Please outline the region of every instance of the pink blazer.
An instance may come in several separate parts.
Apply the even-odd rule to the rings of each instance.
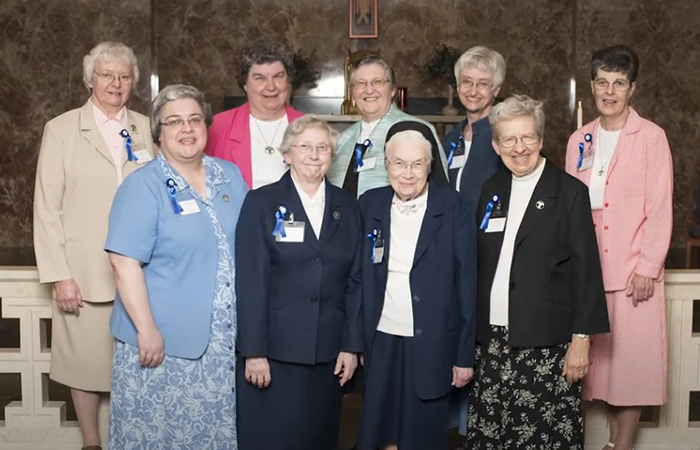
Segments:
[[[604,206],[602,210],[593,212],[606,292],[626,289],[633,274],[637,273],[658,280],[662,280],[664,262],[669,248],[672,231],[673,199],[673,166],[670,148],[664,131],[656,124],[639,116],[635,110],[630,107],[630,114],[622,131],[609,167],[604,196]],[[579,143],[583,142],[588,157],[588,144],[584,142],[584,134],[589,133],[596,139],[601,118],[597,118],[572,134],[567,145],[566,171],[588,185],[594,168],[579,171],[576,167],[579,156]]]
[[[251,138],[249,124],[250,109],[248,102],[241,106],[215,115],[213,122],[208,132],[208,140],[205,152],[209,155],[233,162],[238,166],[247,185],[252,189]],[[300,112],[288,106],[285,109],[289,123],[304,114]]]

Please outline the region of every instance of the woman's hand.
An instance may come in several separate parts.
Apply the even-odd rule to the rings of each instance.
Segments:
[[[563,376],[566,377],[568,383],[572,384],[579,381],[588,373],[589,365],[589,358],[588,356],[590,344],[590,338],[588,337],[583,338],[574,336],[570,346],[566,354],[563,369]]]
[[[52,293],[53,298],[56,302],[59,309],[68,313],[73,313],[78,317],[80,313],[80,309],[83,305],[83,301],[79,286],[77,284],[73,278],[58,281],[53,284]]]
[[[256,357],[254,358],[246,358],[245,373],[245,379],[250,383],[261,389],[269,386],[271,382],[271,375],[269,363],[266,357]]]
[[[337,358],[335,367],[334,374],[340,377],[340,387],[344,386],[352,377],[358,365],[358,358],[356,354],[344,352],[340,352]]]
[[[156,367],[162,363],[165,357],[164,350],[164,342],[161,334],[155,325],[145,328],[144,330],[137,333],[137,341],[139,352],[139,360],[140,364],[146,367],[152,368]]]
[[[626,293],[627,296],[632,298],[633,306],[637,307],[638,302],[646,301],[653,295],[654,287],[653,279],[639,274],[635,273],[632,278]]]
[[[473,378],[474,372],[473,368],[465,368],[454,366],[452,367],[453,377],[452,386],[459,388],[466,386],[471,380]]]

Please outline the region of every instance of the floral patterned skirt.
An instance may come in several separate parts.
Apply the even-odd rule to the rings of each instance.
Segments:
[[[477,348],[477,366],[474,379],[470,386],[467,446],[470,450],[503,450],[507,449],[544,450],[583,450],[583,421],[581,409],[581,383],[569,385],[562,375],[564,360],[569,344],[561,344],[553,347],[533,348],[515,348],[508,346],[508,327],[492,326],[488,347]]]

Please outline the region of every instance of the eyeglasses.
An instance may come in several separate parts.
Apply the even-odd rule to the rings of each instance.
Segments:
[[[521,141],[525,146],[531,145],[535,145],[540,141],[540,137],[537,135],[525,135],[520,137],[512,136],[503,137],[498,139],[500,146],[504,148],[510,148],[515,147],[518,141]]]
[[[275,84],[279,82],[287,81],[287,76],[286,72],[280,72],[272,76],[267,76],[260,74],[254,73],[250,75],[250,78],[254,84],[258,85],[262,85],[267,84],[268,80],[272,80]]]
[[[295,144],[291,146],[297,149],[301,154],[309,154],[314,149],[320,154],[328,154],[332,151],[332,147],[327,144],[312,145],[307,143],[303,143],[299,144]]]
[[[164,122],[160,122],[160,125],[165,126],[171,128],[182,128],[186,121],[191,127],[195,127],[201,125],[205,120],[203,116],[199,115],[194,115],[185,120],[179,117],[169,119]]]
[[[471,90],[475,85],[478,91],[487,91],[492,87],[492,83],[484,81],[479,81],[475,83],[474,81],[470,80],[460,80],[458,84],[459,89],[467,90]]]
[[[352,82],[352,87],[357,90],[363,91],[369,86],[376,90],[383,88],[389,81],[388,79],[375,79],[370,81],[362,80]]]
[[[427,170],[428,166],[428,161],[425,159],[421,159],[417,160],[412,163],[409,163],[399,159],[391,160],[393,159],[386,158],[385,161],[393,168],[399,172],[404,172],[408,168],[410,172],[417,173],[423,173]]]
[[[612,82],[612,86],[614,91],[619,92],[623,92],[629,89],[631,85],[628,81],[619,79]],[[607,91],[610,86],[610,82],[605,79],[598,79],[593,82],[593,86],[595,90],[602,91]]]
[[[133,80],[133,76],[124,74],[117,75],[110,73],[101,73],[94,71],[92,72],[104,80],[108,83],[113,83],[117,79],[124,84],[130,84]]]

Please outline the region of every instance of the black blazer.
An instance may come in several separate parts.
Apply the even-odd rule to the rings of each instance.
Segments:
[[[514,347],[533,347],[552,346],[570,341],[573,333],[588,334],[604,333],[610,331],[596,237],[591,214],[588,187],[548,161],[531,198],[516,236],[510,278],[508,322],[510,345]],[[491,291],[505,232],[488,232],[478,229],[478,312],[477,339],[482,346],[488,342]],[[496,194],[502,198],[502,210],[507,214],[513,174],[505,170],[498,172],[484,183],[477,211],[477,228],[484,217],[488,201]]]
[[[326,181],[326,203],[320,239],[316,238],[288,171],[278,182],[249,192],[243,204],[236,232],[236,285],[238,321],[237,351],[244,357],[266,357],[279,361],[308,364],[321,363],[334,360],[340,351],[357,353],[362,351],[360,275],[360,220],[358,204],[355,198]],[[294,213],[294,220],[306,222],[303,243],[277,243],[272,235],[276,223],[275,214],[282,204]]]
[[[475,350],[476,264],[475,227],[458,194],[448,186],[430,182],[427,207],[419,235],[410,277],[410,284],[413,301],[416,393],[421,399],[441,398],[451,390],[452,366],[473,367]],[[365,364],[372,365],[372,344],[383,309],[388,272],[388,263],[390,251],[390,212],[394,191],[388,186],[368,191],[360,198],[364,235],[371,233],[375,228],[381,230],[384,241],[384,256],[381,264],[373,264],[371,257],[372,249],[371,241],[365,237],[362,253],[362,281],[365,349]]]

